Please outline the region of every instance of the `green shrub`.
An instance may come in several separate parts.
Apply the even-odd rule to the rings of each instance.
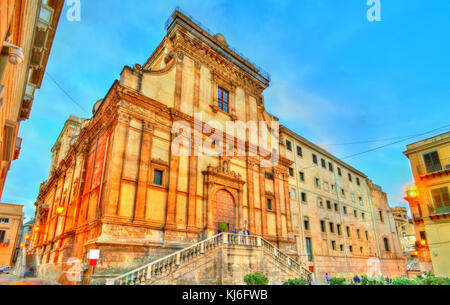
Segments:
[[[418,283],[417,281],[409,279],[410,278],[397,278],[392,281],[392,285],[417,285]]]
[[[334,278],[330,278],[330,285],[345,285],[346,283],[346,279],[344,278],[336,277],[332,277]]]
[[[269,282],[268,278],[264,275],[259,273],[252,273],[244,276],[244,282],[248,285],[267,285]]]
[[[306,279],[300,278],[296,278],[294,279],[288,279],[285,283],[284,281],[283,285],[308,285],[308,281]]]
[[[433,275],[429,272],[423,272],[423,276],[419,277],[418,277],[414,280],[420,285],[450,285],[450,279],[445,277],[437,277]]]
[[[366,274],[361,280],[361,285],[384,285],[386,284],[384,279],[381,276],[380,278],[368,276]]]

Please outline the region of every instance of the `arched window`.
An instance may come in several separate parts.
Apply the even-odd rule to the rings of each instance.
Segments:
[[[384,241],[384,245],[385,251],[390,251],[389,244],[389,242],[387,238],[384,238],[383,241]]]

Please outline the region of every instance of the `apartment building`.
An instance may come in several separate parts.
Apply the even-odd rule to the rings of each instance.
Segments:
[[[280,154],[293,162],[289,170],[289,190],[293,227],[299,254],[319,279],[328,273],[334,276],[351,277],[356,274],[382,274],[386,276],[399,276],[405,274],[405,264],[392,215],[385,194],[379,186],[373,184],[366,175],[335,157],[323,149],[281,125],[280,132]]]
[[[416,249],[418,256],[421,270],[428,271],[433,271],[436,275],[450,277],[450,265],[449,261],[450,253],[450,198],[449,194],[450,182],[449,176],[450,170],[450,131],[442,134],[407,145],[407,150],[403,152],[410,162],[415,184],[408,188],[406,194],[406,199],[409,203],[413,218],[416,234],[416,238],[419,242]]]

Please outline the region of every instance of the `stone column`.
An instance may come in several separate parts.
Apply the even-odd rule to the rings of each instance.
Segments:
[[[261,203],[260,201],[261,211],[261,216],[262,234],[263,236],[268,234],[267,221],[267,214],[266,210],[267,208],[265,192],[265,168],[260,165],[259,172],[260,193],[260,197]]]
[[[178,155],[173,153],[172,148],[170,153],[169,176],[169,181],[167,203],[167,209],[166,222],[165,229],[176,229],[176,211],[177,191],[178,183],[179,163],[180,159]],[[171,134],[172,140],[177,135]]]
[[[174,106],[175,110],[180,110],[181,106],[182,85],[183,69],[183,61],[184,55],[180,50],[177,54],[176,61],[176,66],[175,85]]]
[[[254,164],[251,160],[247,160],[247,195],[249,211],[249,229],[250,233],[254,234],[255,230],[255,221],[254,202],[254,183],[253,179],[254,175],[253,168],[254,168]]]
[[[187,223],[187,230],[196,230],[196,216],[197,204],[196,206],[197,200],[197,184],[198,162],[198,157],[194,155],[194,144],[192,139],[189,160],[188,196],[188,203],[187,212],[188,216]]]
[[[280,193],[279,186],[280,188],[279,178],[280,172],[276,170],[274,176],[274,186],[275,200],[276,220],[276,227],[277,239],[281,237],[282,236],[281,223],[281,206]]]
[[[152,146],[153,138],[153,126],[150,122],[144,121],[142,123],[142,131],[141,144],[140,155],[139,168],[137,190],[135,200],[134,219],[145,219],[145,213],[147,198],[148,182],[150,178],[149,167],[151,159]]]
[[[126,149],[128,138],[128,134],[131,117],[124,113],[119,112],[112,145],[111,160],[109,171],[110,171],[109,188],[108,200],[106,200],[105,211],[105,215],[117,215],[119,206],[120,194],[121,181],[125,156],[126,154]]]
[[[285,206],[286,204],[285,209],[287,218],[286,219],[287,231],[288,235],[289,233],[293,233],[292,222],[291,203],[290,204],[289,188],[288,175],[284,173],[283,176],[283,182],[285,198]]]

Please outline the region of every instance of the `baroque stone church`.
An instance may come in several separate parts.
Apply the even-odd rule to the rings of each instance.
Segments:
[[[231,48],[222,34],[212,35],[179,11],[175,11],[167,26],[167,35],[145,64],[125,67],[104,98],[95,104],[92,118],[88,120],[72,118],[67,121],[53,149],[52,165],[48,180],[42,184],[36,202],[35,228],[29,253],[35,256],[38,271],[43,276],[60,280],[67,270],[66,261],[74,257],[85,263],[90,249],[100,249],[101,257],[97,269],[98,274],[127,270],[169,254],[222,232],[248,230],[251,235],[260,236],[294,260],[300,262],[304,239],[298,240],[300,231],[297,210],[298,203],[292,200],[290,185],[290,167],[294,162],[279,152],[286,151],[285,145],[276,137],[275,149],[262,157],[251,141],[244,141],[234,134],[230,135],[234,144],[243,143],[245,151],[243,155],[212,156],[193,153],[197,146],[189,136],[189,154],[176,155],[171,147],[174,139],[180,135],[171,131],[175,122],[181,121],[189,123],[190,135],[197,128],[210,131],[201,135],[203,141],[218,130],[225,135],[225,122],[274,122],[279,120],[265,111],[263,91],[269,86],[270,77]],[[277,161],[267,168],[262,161],[270,157],[276,153]],[[206,126],[209,121],[220,122],[223,126]],[[202,113],[202,122],[194,119],[195,113]],[[218,142],[225,147],[228,143]]]

